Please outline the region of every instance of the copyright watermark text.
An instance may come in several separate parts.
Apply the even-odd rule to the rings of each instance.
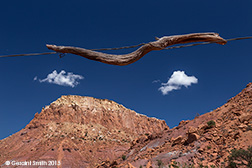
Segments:
[[[6,160],[5,165],[10,166],[57,166],[61,165],[61,162],[56,160],[52,160],[46,161],[42,160],[38,161],[15,161],[11,160],[13,161],[7,161]]]

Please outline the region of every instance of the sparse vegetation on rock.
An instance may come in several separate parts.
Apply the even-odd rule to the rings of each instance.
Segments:
[[[252,168],[252,146],[250,146],[246,149],[248,150],[242,149],[238,149],[240,150],[235,149],[231,150],[231,153],[229,157],[228,156],[229,162],[229,163],[228,167],[231,168],[237,168],[241,166],[245,166],[249,168]]]
[[[207,122],[208,127],[210,128],[215,127],[216,124],[215,121],[211,120]]]
[[[126,155],[122,155],[122,160],[126,160]]]
[[[164,165],[162,161],[161,160],[157,160],[157,162],[158,168],[163,168]]]

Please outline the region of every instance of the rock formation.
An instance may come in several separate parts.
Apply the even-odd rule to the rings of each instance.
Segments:
[[[248,146],[252,146],[252,82],[243,91],[236,96],[232,98],[224,105],[210,112],[200,116],[196,116],[193,120],[181,121],[177,127],[170,129],[163,120],[148,117],[137,113],[109,100],[102,100],[89,97],[73,96],[63,96],[43,109],[40,114],[37,113],[32,121],[23,129],[17,133],[0,141],[0,166],[8,167],[4,164],[6,160],[12,161],[45,160],[43,161],[52,160],[60,161],[60,165],[54,167],[89,167],[110,168],[108,167],[137,168],[141,167],[155,168],[169,165],[175,161],[181,164],[194,164],[196,167],[200,165],[209,166],[214,165],[218,167],[227,166],[227,157],[232,149],[247,149]]]
[[[147,136],[145,134],[132,143],[130,149],[123,154],[127,157],[124,161],[120,158],[112,162],[117,162],[117,167],[133,167],[138,168],[141,166],[151,168],[149,167],[158,168],[160,165],[167,166],[176,161],[182,165],[186,163],[187,165],[192,164],[199,168],[199,165],[209,166],[213,165],[217,167],[223,167],[227,166],[228,157],[232,149],[247,149],[248,146],[252,146],[252,83],[249,83],[244,90],[236,96],[232,98],[224,105],[210,112],[200,116],[196,116],[192,121],[181,121],[178,126],[172,129],[165,130],[164,132]],[[99,167],[111,166],[104,164]]]
[[[103,161],[108,161],[115,160],[128,150],[132,141],[143,134],[150,134],[161,131],[168,128],[165,121],[154,118],[150,118],[144,115],[136,113],[113,101],[107,100],[103,100],[90,97],[72,96],[64,96],[42,109],[40,114],[36,113],[34,119],[23,129],[15,134],[0,141],[0,165],[4,166],[5,161],[45,161],[55,160],[61,163],[59,167],[94,167]]]

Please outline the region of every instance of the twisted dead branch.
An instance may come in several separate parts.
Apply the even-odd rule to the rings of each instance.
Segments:
[[[127,65],[135,62],[151,51],[156,50],[160,50],[164,49],[169,46],[177,44],[179,44],[197,42],[212,42],[224,45],[227,41],[219,36],[219,34],[215,33],[192,33],[194,34],[179,35],[169,36],[165,36],[161,38],[157,38],[157,41],[147,43],[142,46],[135,51],[132,52],[128,54],[120,55],[109,54],[90,50],[82,48],[67,46],[59,46],[46,44],[47,48],[55,51],[61,53],[70,53],[74,54],[79,55],[88,59],[114,65]]]

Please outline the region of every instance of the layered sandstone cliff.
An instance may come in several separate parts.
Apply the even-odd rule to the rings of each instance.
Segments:
[[[0,165],[4,166],[5,161],[9,160],[20,161],[37,161],[42,160],[44,161],[55,160],[61,163],[58,167],[94,167],[105,160],[115,160],[128,150],[132,141],[141,135],[146,134],[151,134],[156,132],[160,132],[168,128],[165,121],[139,114],[113,101],[105,99],[103,100],[90,97],[74,96],[63,96],[44,108],[40,114],[36,113],[34,119],[23,129],[17,133],[0,141]]]

